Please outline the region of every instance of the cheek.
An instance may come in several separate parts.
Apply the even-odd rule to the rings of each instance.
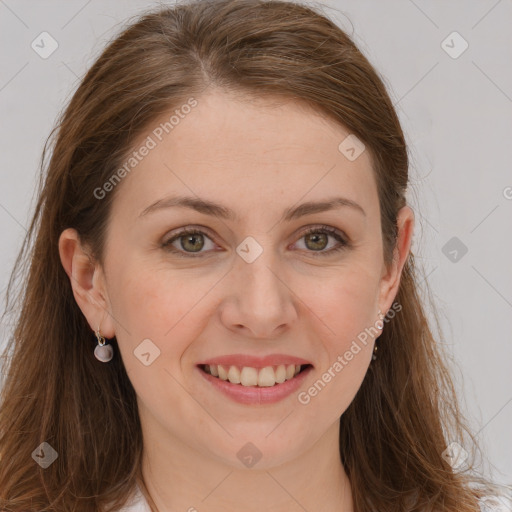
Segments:
[[[125,365],[129,365],[134,352],[143,340],[149,339],[161,353],[155,361],[160,363],[170,355],[166,364],[179,359],[185,347],[181,345],[191,338],[184,331],[199,327],[196,322],[190,322],[189,318],[195,306],[205,294],[202,286],[188,286],[187,280],[182,275],[178,277],[176,273],[164,273],[149,269],[149,265],[128,266],[117,269],[109,284],[109,294],[111,301],[113,314],[117,324],[116,332],[121,351],[126,354]]]
[[[328,278],[316,281],[314,287],[305,282],[300,297],[307,297],[307,303],[324,325],[329,338],[328,345],[332,350],[343,350],[350,341],[366,328],[374,325],[377,319],[378,277],[371,267],[365,266],[362,261],[359,265],[353,265],[342,268],[337,272],[332,273]]]
[[[315,399],[317,410],[327,410],[335,419],[347,408],[357,392],[365,376],[372,357],[374,339],[381,333],[376,327],[378,318],[376,306],[377,302],[377,276],[364,266],[343,269],[336,275],[316,286],[313,293],[308,294],[308,305],[319,320],[316,324],[322,332],[321,343],[324,353],[318,373],[309,385],[304,396],[304,402]]]
[[[345,412],[356,395],[367,373],[372,358],[374,338],[377,334],[372,316],[372,310],[367,307],[371,296],[366,297],[360,296],[342,296],[337,302],[337,306],[331,309],[330,315],[326,314],[321,318],[329,327],[329,334],[323,336],[321,349],[325,352],[321,363],[298,397],[299,403],[312,406],[307,410],[313,421],[318,421],[321,416],[324,422],[334,422]]]

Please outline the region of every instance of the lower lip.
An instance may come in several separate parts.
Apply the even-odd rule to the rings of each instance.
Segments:
[[[200,368],[196,367],[200,374],[216,389],[220,391],[233,400],[239,403],[253,405],[270,404],[278,402],[286,398],[296,391],[313,368],[309,366],[291,379],[279,384],[269,387],[244,386],[240,384],[233,384],[229,382],[213,376],[207,373]]]

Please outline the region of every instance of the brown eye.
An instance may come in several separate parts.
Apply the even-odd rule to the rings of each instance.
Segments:
[[[323,226],[321,227],[311,228],[302,234],[301,241],[303,238],[305,242],[306,252],[312,253],[316,252],[315,256],[319,256],[330,255],[336,252],[350,247],[350,243],[335,229],[328,226]],[[326,250],[329,243],[329,238],[333,238],[338,242],[337,246],[335,244]]]
[[[180,242],[181,246],[184,250],[189,250],[193,252],[197,252],[201,250],[204,245],[204,240],[201,239],[202,235],[197,233],[195,234],[183,235],[179,237]]]
[[[309,248],[313,250],[324,250],[328,243],[328,236],[324,233],[313,233],[305,235],[306,245]]]
[[[206,234],[199,230],[192,230],[183,230],[162,244],[162,247],[181,256],[193,256],[195,252],[199,257],[208,251],[201,250],[210,243],[210,247],[205,247],[208,249],[214,249],[214,243]]]
[[[184,229],[162,244],[163,248],[179,256],[186,257],[197,257],[206,256],[213,251],[215,251],[215,244],[212,240],[205,232],[195,229]],[[316,256],[326,256],[351,247],[350,242],[337,230],[328,226],[311,228],[303,234],[300,240],[304,240],[305,246],[305,251]],[[337,240],[338,244],[332,244],[329,248],[329,239]],[[211,244],[208,248],[208,243]]]

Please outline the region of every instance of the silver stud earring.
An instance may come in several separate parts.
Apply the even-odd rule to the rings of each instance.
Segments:
[[[98,344],[95,348],[94,353],[95,357],[100,361],[105,363],[110,361],[113,357],[114,352],[112,345],[106,343],[105,339],[100,333],[99,326],[95,333],[98,340]]]

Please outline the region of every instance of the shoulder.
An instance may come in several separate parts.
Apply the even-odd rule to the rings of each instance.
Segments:
[[[512,489],[507,488],[503,488],[500,492],[483,496],[479,501],[480,511],[483,512],[512,512]]]
[[[140,489],[137,485],[134,494],[124,507],[117,512],[152,512],[147,501],[140,490]]]
[[[512,512],[512,488],[505,488],[493,494],[488,494],[479,499],[480,512]],[[134,495],[125,506],[118,512],[151,512],[149,505],[141,492],[139,487],[137,485]]]

